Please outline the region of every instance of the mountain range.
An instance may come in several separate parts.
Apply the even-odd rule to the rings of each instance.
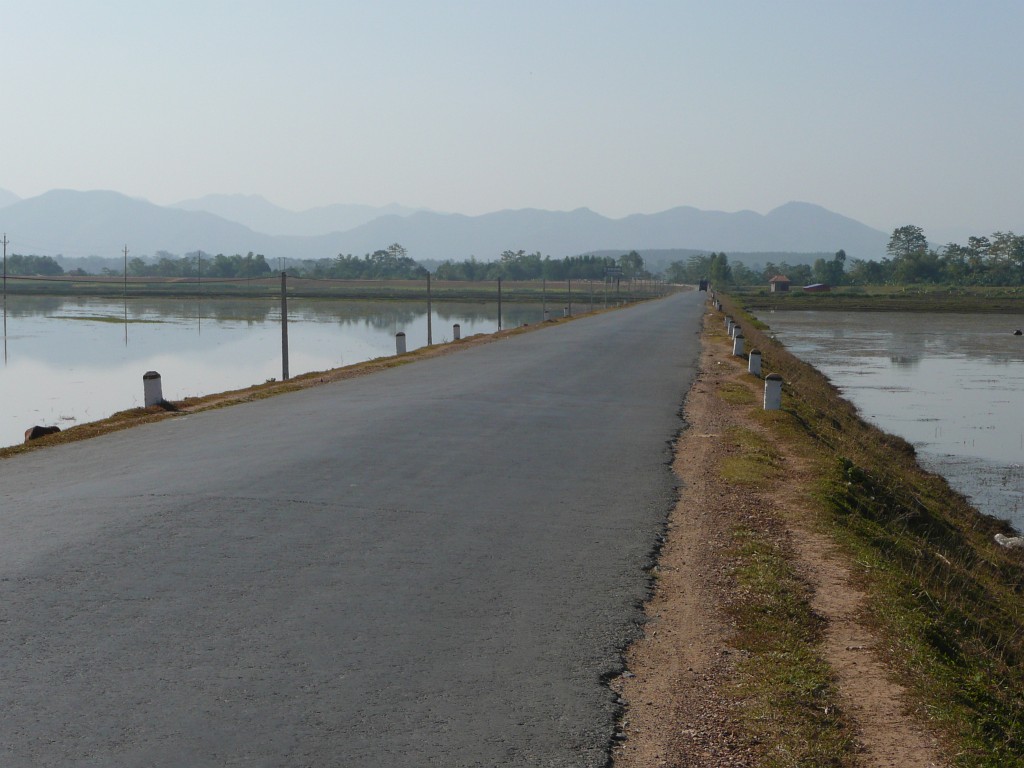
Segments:
[[[530,209],[497,211],[476,217],[391,206],[382,208],[337,205],[292,213],[257,196],[213,195],[164,207],[111,191],[54,190],[26,200],[0,190],[0,231],[7,232],[10,253],[74,257],[97,256],[117,257],[125,246],[133,256],[151,256],[163,251],[178,255],[199,250],[209,253],[261,253],[270,258],[316,259],[351,253],[359,256],[400,242],[415,260],[496,259],[504,250],[539,252],[557,258],[602,250],[696,249],[705,251],[819,253],[844,249],[851,258],[881,258],[889,235],[811,203],[790,202],[763,215],[752,211],[729,213],[680,206],[656,214],[636,214],[615,220],[584,208],[565,212]]]

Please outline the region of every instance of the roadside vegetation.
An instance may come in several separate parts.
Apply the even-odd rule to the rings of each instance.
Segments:
[[[818,510],[815,526],[837,542],[853,567],[858,586],[868,595],[868,606],[862,620],[886,639],[880,651],[907,693],[918,717],[942,733],[949,763],[959,766],[1024,766],[1024,555],[1001,547],[992,539],[996,533],[1012,533],[1008,523],[978,513],[940,477],[919,468],[911,445],[864,422],[825,377],[790,354],[740,305],[747,297],[718,297],[743,327],[747,343],[762,351],[764,370],[781,374],[785,382],[782,411],[759,414],[770,441],[733,433],[739,465],[722,468],[737,482],[770,483],[776,470],[771,441],[796,451],[811,468],[813,504]],[[831,700],[830,677],[815,650],[819,631],[798,575],[789,570],[785,543],[761,542],[739,529],[735,534],[735,578],[744,596],[733,608],[740,643],[747,651],[750,723],[754,731],[774,722],[770,732],[818,748],[828,742],[827,756],[779,764],[845,765],[850,758],[845,727]]]

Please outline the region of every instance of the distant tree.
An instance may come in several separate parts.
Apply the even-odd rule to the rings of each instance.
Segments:
[[[128,261],[127,268],[128,275],[140,277],[147,275],[147,264],[141,257],[133,257]]]
[[[997,232],[992,235],[991,242],[987,254],[989,258],[990,268],[994,273],[994,284],[1009,285],[1024,283],[1024,236],[1019,236],[1011,232]]]
[[[757,285],[760,281],[760,274],[754,271],[743,263],[737,261],[730,265],[731,275],[733,284],[739,286]]]
[[[844,250],[839,250],[835,255],[833,259],[828,261],[822,258],[817,259],[812,266],[813,279],[818,282],[830,285],[841,285],[844,281],[844,268],[846,260],[846,255]]]
[[[712,253],[709,258],[708,275],[713,286],[717,285],[722,286],[729,285],[732,281],[732,270],[729,264],[727,255],[724,253]]]
[[[664,271],[664,277],[667,282],[675,284],[692,284],[696,283],[706,275],[706,270],[700,271],[697,277],[692,276],[696,273],[691,272],[689,262],[676,261],[669,264]]]
[[[25,255],[13,254],[7,258],[7,271],[8,275],[31,276],[56,276],[64,274],[64,270],[56,260],[49,256]]]
[[[872,260],[853,259],[847,275],[848,282],[859,285],[876,285],[888,282],[890,278],[890,261],[880,262]]]
[[[637,278],[644,279],[650,277],[650,273],[645,268],[644,259],[637,251],[633,250],[626,254],[621,255],[618,260],[618,264],[622,269],[624,278]]]
[[[897,260],[913,254],[922,253],[927,250],[928,246],[927,240],[921,227],[910,225],[905,226],[894,229],[887,247],[887,252],[892,259]]]

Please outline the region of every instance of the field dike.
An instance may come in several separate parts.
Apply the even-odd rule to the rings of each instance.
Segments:
[[[701,372],[688,397],[674,465],[681,486],[652,582],[644,636],[627,651],[627,672],[612,685],[626,703],[612,757],[614,766],[1024,766],[1024,554],[996,545],[994,534],[1011,532],[1008,523],[979,514],[941,478],[919,468],[911,445],[864,422],[821,373],[792,356],[731,298],[718,295],[724,311],[707,311]],[[763,411],[763,381],[747,372],[747,357],[734,356],[723,318],[727,313],[742,327],[747,348],[761,351],[764,373],[779,373],[784,379],[782,410]]]

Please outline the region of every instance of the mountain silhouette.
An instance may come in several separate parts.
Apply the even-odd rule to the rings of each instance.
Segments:
[[[300,259],[329,258],[342,254],[362,255],[400,242],[414,259],[433,260],[476,258],[485,261],[495,259],[505,250],[537,252],[557,258],[600,250],[689,249],[726,251],[833,252],[843,248],[851,258],[881,258],[889,236],[854,220],[809,203],[791,202],[762,215],[752,211],[729,213],[680,207],[653,214],[636,214],[613,220],[585,208],[566,212],[529,209],[500,211],[477,216],[421,211],[380,216],[345,231],[337,231],[316,235],[295,235],[286,231],[264,232],[207,211],[160,206],[111,191],[54,190],[36,197],[18,200],[0,208],[0,228],[8,234],[10,253],[77,257],[94,255],[116,257],[126,245],[131,256],[154,256],[159,250],[179,255],[198,250],[228,254],[254,252],[267,256]],[[244,198],[249,212],[277,208],[261,199]],[[281,226],[294,232],[298,221],[285,215]],[[224,213],[239,200],[218,200]],[[263,220],[268,229],[276,222],[272,215]]]

